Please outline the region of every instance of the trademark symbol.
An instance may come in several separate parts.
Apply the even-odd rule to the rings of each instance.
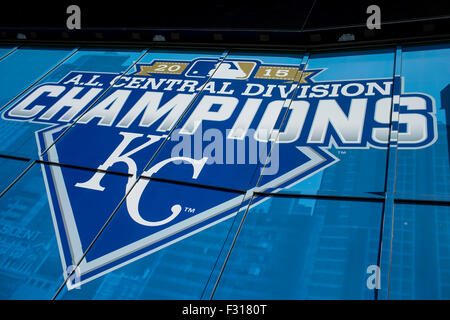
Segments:
[[[193,214],[191,213],[195,213],[195,208],[185,207],[185,210],[184,211]]]

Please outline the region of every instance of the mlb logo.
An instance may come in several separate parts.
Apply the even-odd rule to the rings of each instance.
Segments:
[[[218,62],[217,59],[198,59],[200,60],[196,60],[186,72],[185,75],[188,77],[202,78],[206,77],[215,69]]]
[[[212,60],[202,59],[196,61],[186,73],[186,76],[191,77],[211,77],[215,79],[234,79],[239,80],[248,79],[258,63],[251,61],[238,61],[236,60],[232,61],[226,60],[221,63],[217,66],[218,63],[217,60]]]

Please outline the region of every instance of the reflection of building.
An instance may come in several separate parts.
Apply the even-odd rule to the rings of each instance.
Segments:
[[[389,296],[393,299],[447,299],[450,295],[450,239],[449,235],[450,217],[448,207],[405,205],[396,204],[394,214],[395,222]],[[450,174],[448,153],[443,151],[448,149],[447,136],[447,125],[438,122],[438,139],[432,148],[416,150],[399,150],[397,160],[397,170],[396,191],[400,197],[418,198],[435,197],[446,198],[450,193]]]
[[[149,275],[149,268],[142,275],[130,276],[121,272],[108,274],[101,281],[101,283],[92,294],[91,298],[96,299],[132,299],[141,296],[142,292],[148,286],[152,285],[148,283]],[[84,286],[81,290],[90,290],[93,286]],[[85,296],[86,292],[83,293]]]
[[[223,298],[231,295],[240,298],[307,299],[347,298],[352,299],[372,298],[372,292],[366,288],[366,268],[377,260],[380,213],[381,206],[370,204],[361,204],[353,202],[317,200],[314,210],[311,215],[311,208],[302,205],[303,200],[296,198],[279,198],[273,197],[266,212],[257,207],[250,211],[227,266],[226,271],[217,292],[216,298]]]
[[[446,150],[449,148],[447,140],[447,125],[442,123],[438,122],[437,128],[438,132],[438,138],[432,147],[416,150],[398,150],[396,177],[396,192],[401,196],[417,197],[421,198],[432,195],[440,197],[449,197],[450,193],[450,177],[449,156]]]
[[[389,295],[390,299],[447,299],[450,295],[450,238],[449,234],[450,222],[449,208],[442,206],[422,206],[397,204],[395,208],[395,218],[393,248]]]
[[[330,298],[334,297],[361,298],[372,299],[373,295],[366,287],[365,283],[367,276],[366,269],[369,265],[376,264],[378,252],[379,234],[379,225],[381,218],[381,205],[351,201],[318,201],[313,214],[323,216],[323,225],[318,243],[318,253],[314,263],[312,280],[310,284],[310,296],[314,293],[328,292]],[[343,155],[339,155],[343,159],[337,164],[335,169],[329,168],[324,172],[320,190],[335,190],[341,195],[348,195],[359,192],[379,192],[384,190],[384,184],[386,152],[379,150],[349,150]],[[378,159],[376,167],[368,168],[368,164],[375,163],[374,159]],[[318,281],[318,279],[327,279],[327,281]]]
[[[324,194],[331,191],[340,195],[344,195],[348,196],[355,193],[384,192],[384,185],[386,162],[387,153],[385,149],[372,149],[359,150],[345,150],[343,153],[333,152],[341,160],[324,171],[320,189]]]
[[[442,206],[424,206],[400,204],[394,204],[394,234],[392,248],[392,258],[389,262],[389,255],[384,255],[384,266],[390,266],[389,299],[447,299],[450,295],[450,244],[449,233],[450,219],[448,207]],[[437,125],[438,137],[433,146],[417,150],[403,149],[397,151],[395,197],[415,199],[434,199],[438,200],[447,199],[450,193],[450,173],[449,162],[450,152],[448,143],[449,131],[448,123],[449,119],[449,104],[450,85],[441,91],[441,107],[446,113],[446,120],[437,116]],[[386,234],[386,239],[390,238]],[[386,231],[391,232],[390,228]],[[391,250],[386,246],[387,250]]]
[[[259,298],[259,297],[274,298],[286,297],[291,298],[299,297],[304,288],[301,284],[308,265],[304,261],[308,259],[308,251],[299,249],[311,247],[310,242],[318,221],[317,217],[311,215],[311,208],[302,205],[301,200],[293,198],[273,198],[267,203],[250,210],[247,217],[227,266],[226,277],[222,280],[226,284],[219,287],[215,297],[219,299],[229,296]]]
[[[317,251],[312,257],[311,276],[308,288],[308,298],[334,298],[338,297],[354,299],[369,298],[373,297],[371,293],[366,287],[365,283],[367,277],[366,270],[368,266],[376,263],[378,248],[379,231],[378,227],[379,215],[376,208],[381,209],[381,206],[368,207],[355,202],[331,201],[318,201],[314,214],[322,217],[323,221],[317,243]]]
[[[1,299],[32,297],[50,298],[54,294],[61,283],[62,275],[54,233],[48,208],[46,193],[35,187],[43,184],[36,177],[28,175],[26,182],[16,186],[0,199],[0,281],[2,288],[0,295]],[[58,268],[58,274],[55,274],[55,264]],[[38,169],[36,173],[41,174]]]

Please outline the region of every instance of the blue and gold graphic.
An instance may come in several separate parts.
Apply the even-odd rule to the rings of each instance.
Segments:
[[[0,173],[0,286],[3,299],[116,299],[327,299],[448,298],[450,281],[445,273],[449,253],[444,241],[450,235],[446,222],[450,194],[448,77],[438,70],[450,62],[448,45],[333,53],[289,54],[230,51],[49,49],[17,48],[0,61],[0,70],[14,79],[0,78],[5,89],[0,95],[1,168]],[[381,285],[376,291],[367,284],[371,266],[381,266]],[[20,57],[33,54],[38,62],[12,73]],[[429,282],[418,275],[424,273]]]

